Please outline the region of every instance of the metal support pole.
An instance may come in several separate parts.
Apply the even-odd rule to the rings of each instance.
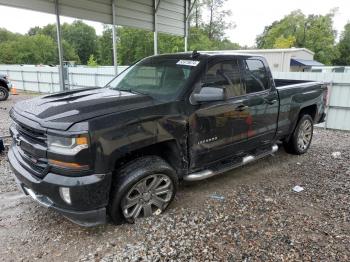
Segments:
[[[185,52],[189,51],[188,50],[188,44],[189,26],[189,21],[190,15],[197,1],[198,0],[192,0],[194,1],[189,0],[185,0],[185,33],[184,39],[185,45]],[[191,3],[192,1],[192,5]]]
[[[38,87],[38,92],[40,93],[41,92],[40,87],[39,71],[36,71],[36,76]]]
[[[54,91],[54,83],[53,76],[53,72],[50,72],[51,85],[50,86],[50,93],[53,93]]]
[[[183,0],[186,2],[184,4],[185,8],[185,17],[184,17],[185,19],[184,24],[185,22],[184,26],[185,30],[184,35],[184,48],[186,53],[188,50],[188,8],[189,10],[188,0]]]
[[[154,0],[154,55],[157,55],[158,53],[158,22],[157,15],[159,4],[161,0]]]
[[[63,55],[63,51],[61,39],[61,29],[59,11],[59,5],[58,1],[60,0],[55,0],[55,7],[56,21],[57,41],[58,48],[59,64],[59,74],[60,90],[62,91],[66,90],[65,79],[64,74]]]
[[[113,59],[115,74],[116,75],[118,74],[118,70],[117,53],[117,38],[116,21],[116,0],[112,0],[112,16],[113,14],[112,23],[113,23],[112,28],[112,34],[113,52]]]
[[[334,83],[332,80],[329,84],[328,89],[327,99],[325,114],[326,112],[326,117],[324,125],[324,129],[327,129],[328,127],[328,119],[330,107],[332,106],[331,103],[331,99],[333,88]]]
[[[24,74],[22,69],[21,71],[21,79],[24,92],[25,91],[26,91],[25,85]]]

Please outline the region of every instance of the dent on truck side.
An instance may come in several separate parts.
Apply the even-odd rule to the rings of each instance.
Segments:
[[[138,109],[116,115],[116,114],[97,119],[90,126],[95,130],[92,134],[92,138],[96,153],[95,158],[95,169],[99,172],[113,172],[118,161],[129,155],[131,156],[139,150],[151,147],[151,151],[157,149],[157,145],[162,145],[166,144],[172,150],[176,150],[176,157],[180,160],[175,168],[179,170],[186,170],[188,165],[187,146],[187,119],[181,112],[179,102],[172,102]]]

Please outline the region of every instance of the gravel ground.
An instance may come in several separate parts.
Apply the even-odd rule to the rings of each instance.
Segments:
[[[93,228],[83,228],[71,223],[55,212],[39,206],[15,190],[15,186],[4,154],[0,156],[0,257],[5,261],[151,261],[350,261],[350,133],[316,129],[313,143],[308,153],[302,156],[287,155],[282,148],[275,156],[265,158],[247,166],[207,180],[195,183],[182,183],[174,202],[164,214],[153,218],[143,219],[135,223],[118,226],[108,224]],[[7,129],[6,116],[8,108],[1,113],[1,132]],[[9,107],[13,100],[28,97],[20,94],[0,107]],[[297,185],[302,186],[304,191],[297,193],[291,189]]]
[[[20,95],[14,96],[10,96],[8,100],[4,101],[0,101],[0,137],[9,135],[10,121],[9,112],[13,104],[20,100],[32,98],[38,94],[20,93]],[[0,155],[0,193],[9,192],[16,190],[16,186],[14,180],[11,176],[4,176],[4,174],[9,174],[10,168],[6,158],[2,155]],[[4,143],[8,145],[12,141],[9,139],[4,139]]]

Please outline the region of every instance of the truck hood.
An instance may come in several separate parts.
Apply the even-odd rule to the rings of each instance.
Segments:
[[[95,88],[93,89],[76,90],[38,97],[33,99],[23,101],[16,104],[13,109],[18,114],[39,123],[42,127],[59,130],[66,130],[75,123],[80,122],[103,115],[145,107],[153,104],[154,100],[150,96],[136,94],[128,92],[113,90],[105,88]]]

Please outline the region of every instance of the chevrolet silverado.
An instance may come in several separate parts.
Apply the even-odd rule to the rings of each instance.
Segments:
[[[304,154],[310,146],[313,133],[313,125],[324,120],[327,95],[327,86],[318,82],[274,79],[264,57],[246,54],[195,51],[191,53],[166,54],[145,58],[131,66],[117,76],[104,87],[74,90],[46,95],[17,103],[10,112],[13,123],[10,128],[13,139],[8,155],[17,183],[22,191],[44,206],[52,208],[80,225],[91,226],[105,222],[108,216],[117,224],[162,213],[173,200],[180,180],[195,181],[214,176],[272,154],[278,150],[278,144],[283,144],[286,151],[295,154]]]

